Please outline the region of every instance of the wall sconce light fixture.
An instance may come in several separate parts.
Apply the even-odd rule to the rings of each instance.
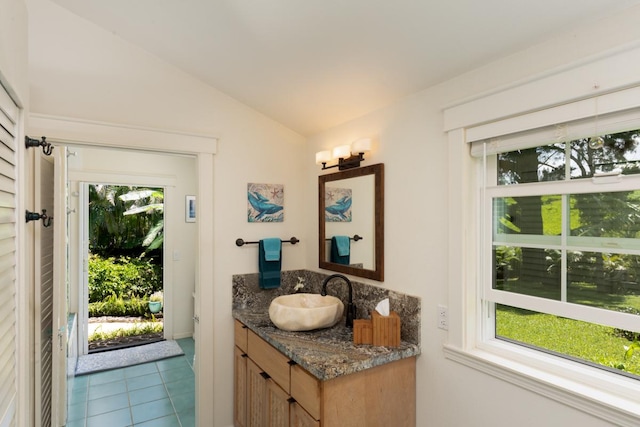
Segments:
[[[350,145],[342,145],[334,147],[332,151],[327,150],[318,152],[316,154],[316,164],[322,164],[322,170],[338,167],[339,170],[349,169],[359,167],[362,160],[364,160],[364,154],[371,151],[371,138],[362,138],[355,141]],[[338,163],[331,166],[327,166],[327,162],[337,159]]]

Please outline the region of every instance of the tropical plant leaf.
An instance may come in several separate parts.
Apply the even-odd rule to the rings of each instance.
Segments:
[[[164,220],[159,220],[149,231],[145,237],[143,241],[143,246],[148,246],[148,250],[156,249],[161,246],[163,241],[163,237],[162,233],[164,225]],[[160,238],[159,245],[156,241]],[[154,243],[156,244],[154,248]]]
[[[157,203],[155,204],[151,204],[137,207],[137,206],[132,207],[123,213],[123,215],[130,215],[154,211],[163,211],[163,204],[161,203]]]
[[[160,235],[149,244],[148,249],[149,250],[153,250],[162,247],[163,243],[163,237],[164,236]]]
[[[120,200],[127,202],[140,200],[145,199],[149,197],[156,199],[163,200],[165,195],[161,192],[163,191],[144,189],[146,190],[134,190],[120,196],[119,195]]]

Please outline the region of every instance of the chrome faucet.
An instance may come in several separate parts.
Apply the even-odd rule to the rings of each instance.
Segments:
[[[327,285],[329,281],[335,278],[339,278],[343,280],[348,286],[348,301],[346,311],[346,327],[351,328],[353,327],[353,321],[356,316],[356,308],[353,302],[353,292],[352,285],[350,281],[346,276],[339,274],[332,274],[323,280],[321,295],[326,297],[327,293]]]

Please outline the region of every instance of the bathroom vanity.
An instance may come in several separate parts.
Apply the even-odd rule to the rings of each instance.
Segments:
[[[235,319],[234,398],[234,422],[236,427],[261,427],[265,426],[310,427],[390,426],[415,427],[416,406],[415,393],[415,358],[420,353],[418,345],[405,342],[394,348],[353,345],[352,331],[342,325],[309,332],[287,332],[275,328],[264,312],[239,309],[232,311]]]

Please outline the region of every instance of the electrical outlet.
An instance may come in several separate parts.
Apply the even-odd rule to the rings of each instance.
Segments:
[[[438,319],[438,325],[437,323],[438,328],[445,330],[448,330],[448,307],[443,305],[438,305],[437,309]]]

